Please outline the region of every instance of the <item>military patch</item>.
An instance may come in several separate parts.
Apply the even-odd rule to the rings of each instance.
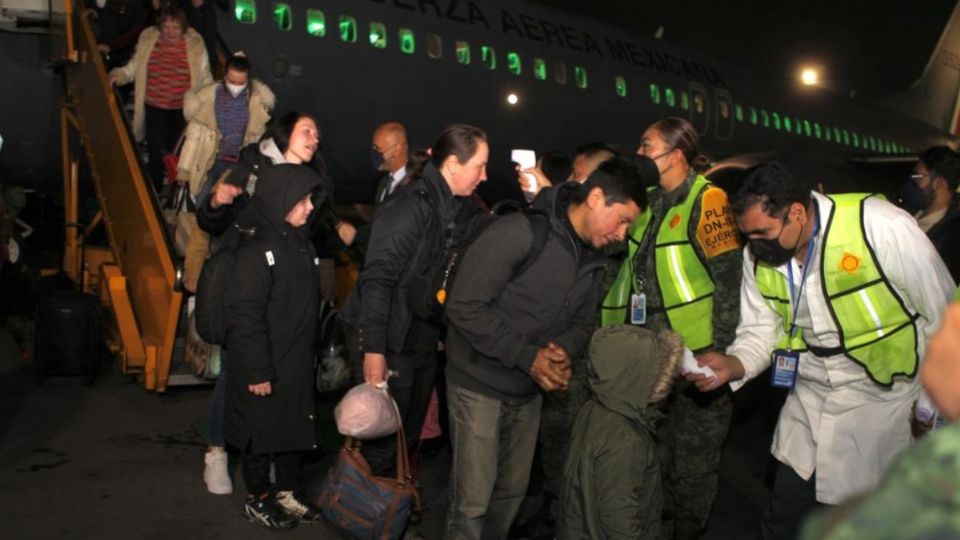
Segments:
[[[701,202],[701,213],[697,233],[697,238],[707,258],[712,258],[740,247],[740,240],[732,212],[729,206],[726,193],[719,188],[709,187],[704,192]]]
[[[670,219],[669,226],[670,228],[674,228],[681,223],[681,218],[679,214],[675,214],[671,220]]]

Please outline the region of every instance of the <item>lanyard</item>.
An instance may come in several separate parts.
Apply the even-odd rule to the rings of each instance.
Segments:
[[[796,320],[799,303],[803,290],[812,255],[820,225],[818,213],[814,215],[815,222],[813,230],[809,241],[799,288],[795,295],[794,290],[793,274],[792,270],[793,262],[792,258],[787,264],[788,278],[788,282],[793,310],[789,332],[789,337],[792,341],[796,328]]]

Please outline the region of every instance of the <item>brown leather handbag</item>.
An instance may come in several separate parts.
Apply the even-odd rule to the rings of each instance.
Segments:
[[[397,431],[397,477],[393,478],[374,476],[369,465],[360,453],[360,444],[354,439],[348,436],[340,451],[337,463],[329,472],[320,495],[314,502],[330,521],[359,539],[394,540],[402,538],[411,512],[420,508],[419,494],[412,479],[404,433],[401,425]]]

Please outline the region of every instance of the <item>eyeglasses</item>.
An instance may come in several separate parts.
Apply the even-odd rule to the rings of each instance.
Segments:
[[[924,174],[915,173],[910,175],[910,179],[915,183],[919,184],[921,180],[922,179],[926,177],[928,178],[933,176],[930,173]]]

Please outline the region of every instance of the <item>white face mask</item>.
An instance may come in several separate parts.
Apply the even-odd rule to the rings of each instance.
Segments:
[[[233,97],[237,97],[246,87],[246,85],[236,85],[225,81],[225,85],[227,89]]]

